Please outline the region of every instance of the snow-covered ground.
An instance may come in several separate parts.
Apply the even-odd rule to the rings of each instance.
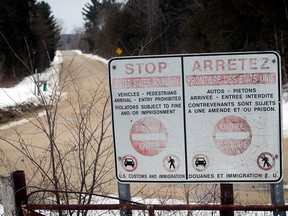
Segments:
[[[51,95],[53,88],[50,88],[50,86],[54,86],[58,81],[58,76],[63,60],[61,52],[57,52],[53,62],[50,68],[45,71],[45,73],[39,74],[39,77],[35,76],[31,76],[26,78],[20,83],[16,86],[12,88],[0,88],[0,108],[4,108],[9,106],[13,106],[20,103],[31,102],[37,103],[38,99],[37,98],[37,90],[35,84],[35,79],[43,82],[47,81],[47,90],[43,91],[44,86],[41,86],[42,91],[43,95],[47,95],[47,96]],[[283,117],[283,131],[284,137],[288,137],[288,92],[284,92],[282,97]],[[107,64],[107,60],[94,55],[88,54],[82,54],[81,51],[75,51],[76,53],[87,57],[91,59],[100,60]],[[13,125],[13,123],[9,123],[9,125],[1,125],[0,130]],[[259,213],[255,215],[258,215],[260,216],[265,215],[273,215],[269,212],[263,213]],[[200,212],[194,215],[211,215],[211,213],[207,214],[203,212]],[[0,215],[3,215],[3,208],[0,204]],[[152,200],[148,200],[148,204],[149,203],[157,204],[158,203]],[[247,213],[240,215],[254,215],[256,214],[251,212],[251,213],[245,212]],[[22,123],[18,121],[17,124],[21,124]],[[214,213],[213,215],[219,215]]]

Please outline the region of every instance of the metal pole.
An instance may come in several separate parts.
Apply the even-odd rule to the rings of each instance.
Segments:
[[[234,205],[233,187],[233,184],[220,184],[221,198],[221,204],[224,205]],[[234,211],[228,210],[227,210],[220,211],[220,216],[234,216]]]
[[[123,205],[126,204],[130,204],[131,199],[130,188],[130,184],[123,184],[119,182],[118,183],[118,189],[119,199],[119,203]],[[122,209],[120,211],[120,215],[123,216],[132,216],[132,210],[128,210]]]
[[[271,199],[272,205],[285,205],[284,194],[283,184],[283,180],[280,182],[275,184],[271,184],[270,189],[271,187]],[[276,216],[284,216],[286,215],[285,211],[273,211],[273,215]]]

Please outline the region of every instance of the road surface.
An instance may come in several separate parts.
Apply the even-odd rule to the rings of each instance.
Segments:
[[[109,95],[107,66],[105,63],[79,55],[72,51],[62,51],[64,61],[60,76],[60,88],[57,84],[48,86],[48,88],[55,90],[53,96],[44,102],[48,105],[39,113],[32,111],[29,115],[24,117],[18,126],[14,126],[8,129],[1,129],[0,134],[1,138],[0,143],[0,173],[5,174],[17,170],[24,170],[27,178],[27,184],[43,188],[50,188],[50,185],[55,181],[53,173],[57,173],[58,179],[65,179],[64,184],[72,190],[81,187],[83,183],[81,180],[85,179],[86,187],[91,187],[89,181],[98,186],[99,190],[109,186],[108,193],[115,190],[114,166],[111,130],[111,125]],[[63,189],[64,185],[58,185]],[[93,182],[92,179],[98,182]]]

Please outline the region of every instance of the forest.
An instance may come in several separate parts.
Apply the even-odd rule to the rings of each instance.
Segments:
[[[96,53],[104,57],[109,58],[116,55],[115,50],[120,47],[123,51],[122,55],[176,54],[195,53],[230,52],[261,51],[273,50],[278,52],[281,56],[282,64],[282,78],[283,82],[287,83],[288,33],[288,9],[286,0],[176,0],[128,0],[124,5],[111,0],[92,0],[90,4],[86,4],[83,10],[83,14],[85,21],[85,30],[83,38],[85,41],[87,52]]]
[[[0,3],[0,79],[1,83],[17,82],[26,76],[36,72],[36,67],[39,72],[44,70],[48,67],[55,54],[60,34],[60,28],[53,15],[49,5],[43,1],[39,2],[35,0],[1,0]]]
[[[115,51],[119,48],[123,51],[122,56],[141,55],[166,54],[202,53],[223,52],[266,51],[275,50],[281,55],[283,84],[287,82],[288,40],[288,15],[287,0],[176,0],[129,0],[125,1],[107,0],[92,0],[82,8],[85,25],[81,33],[81,42],[76,46],[84,52],[97,54],[107,59],[117,55]],[[0,79],[4,77],[12,78],[24,76],[37,68],[41,71],[48,65],[54,54],[59,40],[61,29],[54,17],[48,3],[31,0],[0,0]]]

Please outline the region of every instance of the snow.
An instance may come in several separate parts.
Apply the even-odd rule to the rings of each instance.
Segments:
[[[41,82],[47,82],[47,87],[48,85],[47,91],[40,91],[44,96],[48,96],[52,94],[53,88],[49,88],[49,86],[54,86],[58,81],[58,75],[62,65],[63,61],[62,55],[60,51],[57,51],[53,62],[51,63],[51,67],[47,69],[44,73],[38,74],[39,77],[35,76],[36,75],[27,77],[19,84],[12,88],[0,88],[0,108],[4,108],[9,106],[13,106],[17,104],[22,103],[29,102],[38,103],[39,101],[38,97],[36,93],[37,89],[35,84],[35,80],[39,80]],[[282,96],[282,102],[283,112],[282,116],[283,120],[283,133],[285,138],[288,137],[288,92],[284,92]],[[90,59],[99,60],[107,64],[108,62],[107,60],[95,55],[89,54],[84,54],[80,51],[76,50],[75,52],[80,55],[82,55]],[[10,125],[1,125],[0,130],[4,129],[13,125],[13,123],[8,124]],[[21,124],[27,121],[23,120],[14,123],[15,124]],[[0,215],[4,214],[3,213],[3,208],[0,204]],[[148,200],[148,203],[158,203],[154,200]],[[211,215],[209,214],[204,214],[200,213],[197,215]],[[265,215],[270,215],[267,211]],[[247,215],[253,215],[252,214],[245,214]],[[261,213],[256,215],[262,215]],[[42,88],[42,86],[39,87]]]
[[[90,59],[92,59],[103,62],[104,63],[108,64],[108,60],[96,55],[90,54],[85,54],[83,53],[79,50],[74,50],[74,52],[80,55],[82,55]]]
[[[51,64],[51,67],[47,69],[44,73],[33,75],[27,77],[21,82],[17,85],[11,88],[0,88],[0,108],[4,108],[9,106],[13,106],[17,104],[23,104],[21,103],[31,102],[38,103],[37,90],[35,83],[37,80],[41,83],[47,82],[47,86],[55,85],[58,81],[58,75],[61,68],[61,64],[63,63],[63,59],[61,53],[62,52],[57,51],[54,60]],[[53,90],[54,89],[49,87],[47,91],[42,91],[43,95],[51,95]],[[41,88],[43,84],[39,87]]]

